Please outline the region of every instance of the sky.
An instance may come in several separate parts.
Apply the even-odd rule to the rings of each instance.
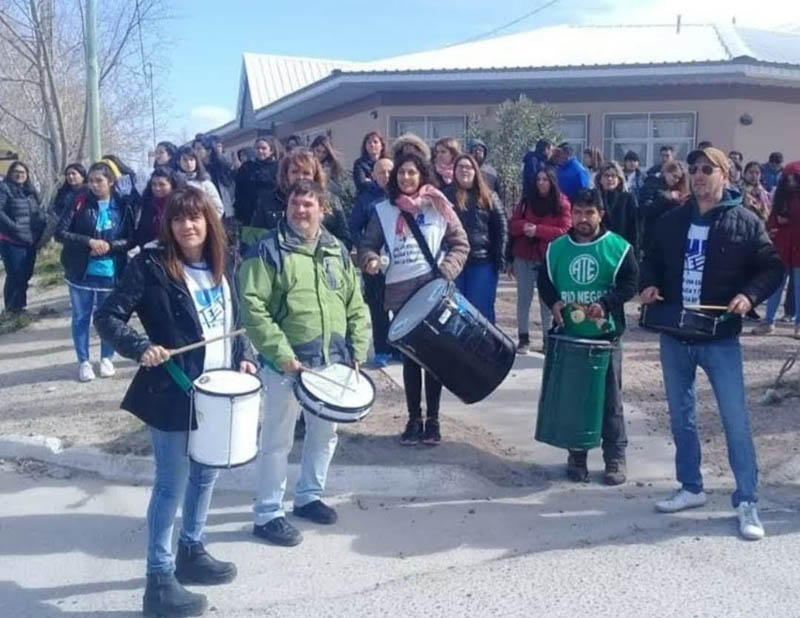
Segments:
[[[158,119],[168,127],[164,138],[181,142],[199,132],[208,131],[234,118],[243,52],[250,52],[367,61],[458,43],[487,34],[531,12],[553,0],[396,0],[387,2],[355,0],[173,0],[174,18],[167,29],[174,40],[170,68],[157,77],[171,102]],[[497,36],[557,24],[653,24],[674,23],[679,13],[684,23],[730,22],[734,16],[738,25],[756,28],[800,31],[800,3],[795,0],[770,0],[766,3],[746,0],[556,0],[552,4],[493,35]]]

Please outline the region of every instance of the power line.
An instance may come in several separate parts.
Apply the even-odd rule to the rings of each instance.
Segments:
[[[460,45],[482,39],[493,35],[499,32],[519,23],[557,3],[560,0],[550,0],[544,4],[521,16],[501,26],[489,31],[453,44],[454,45]]]

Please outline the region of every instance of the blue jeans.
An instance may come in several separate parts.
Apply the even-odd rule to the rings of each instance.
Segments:
[[[789,277],[789,271],[787,270],[784,275],[780,285],[776,291],[771,295],[767,301],[767,311],[765,321],[771,324],[774,324],[778,307],[779,307],[783,291]],[[794,288],[794,298],[800,298],[800,267],[792,269]],[[795,311],[795,324],[800,326],[800,311]]]
[[[6,241],[0,241],[0,257],[3,263],[6,276],[4,286],[4,307],[7,312],[19,312],[27,307],[27,291],[30,279],[33,275],[36,253],[35,247],[14,244]]]
[[[684,342],[663,333],[660,337],[660,355],[669,409],[672,432],[676,448],[675,462],[677,478],[683,488],[696,494],[703,490],[703,481],[700,469],[701,453],[695,414],[695,378],[698,365],[704,370],[713,388],[726,437],[729,463],[736,481],[736,490],[731,498],[734,508],[742,501],[757,502],[757,464],[746,400],[740,341],[734,338],[708,342]]]
[[[94,290],[76,287],[68,284],[72,313],[72,322],[71,327],[73,341],[79,364],[90,359],[89,347],[90,335],[90,327],[93,309],[99,307],[111,291]],[[112,358],[114,351],[113,346],[105,341],[101,340],[101,358]]]
[[[188,431],[167,432],[150,427],[156,467],[155,479],[147,514],[148,536],[147,559],[147,574],[170,573],[174,571],[174,556],[172,552],[172,539],[173,527],[179,501],[183,499],[182,526],[178,541],[183,544],[201,543],[215,481],[218,475],[218,470],[190,460],[187,454]]]
[[[472,304],[493,324],[495,323],[495,302],[499,275],[494,265],[490,262],[480,262],[465,266],[455,281],[457,288],[466,298]]]
[[[254,521],[256,525],[263,525],[275,518],[284,516],[283,501],[287,483],[288,457],[294,443],[294,429],[297,416],[297,403],[293,389],[296,376],[278,373],[262,366],[259,375],[266,390],[263,400],[263,413],[260,449],[257,464],[257,493],[254,508]],[[338,440],[335,424],[303,411],[306,429],[301,458],[301,468],[294,492],[294,506],[301,507],[320,499],[325,487],[328,471]]]

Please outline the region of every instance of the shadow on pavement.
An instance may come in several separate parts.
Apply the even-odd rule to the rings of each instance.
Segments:
[[[69,602],[63,602],[65,609],[58,607],[63,603],[56,600],[66,597],[122,590],[131,590],[144,589],[145,578],[136,578],[129,580],[70,585],[46,588],[24,588],[11,581],[0,581],[0,610],[6,603],[13,604],[13,618],[56,618],[60,617],[79,618],[132,618],[141,616],[141,611],[115,611],[103,610],[83,612],[69,611]],[[46,602],[55,600],[55,604]],[[12,614],[3,614],[11,618]]]

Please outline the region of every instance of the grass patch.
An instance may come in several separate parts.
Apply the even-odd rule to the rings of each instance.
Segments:
[[[61,246],[52,240],[47,244],[38,253],[34,271],[38,286],[44,288],[52,287],[61,284],[64,279],[64,275],[63,268],[60,262],[60,254]]]

